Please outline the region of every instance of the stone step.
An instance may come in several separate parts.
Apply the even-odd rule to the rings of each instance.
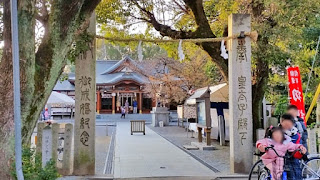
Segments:
[[[246,180],[248,179],[248,175],[237,174],[233,175],[229,175],[217,173],[218,174],[214,177],[209,177],[205,176],[203,177],[196,176],[198,177],[154,177],[126,178],[113,178],[112,175],[108,175],[92,176],[80,177],[82,176],[69,176],[60,178],[57,180]]]
[[[199,150],[199,148],[195,146],[191,145],[183,145],[184,148],[188,150]]]
[[[114,178],[114,180],[247,180],[248,178],[248,176],[246,175],[226,175],[228,176],[216,177],[181,177],[154,177],[136,178]],[[97,179],[89,179],[92,180],[107,180],[109,179],[105,179],[99,178],[100,179],[95,178]]]
[[[215,150],[216,149],[213,145],[207,146],[206,143],[200,142],[202,143],[198,142],[191,142],[191,146],[193,146],[197,147],[201,150]]]

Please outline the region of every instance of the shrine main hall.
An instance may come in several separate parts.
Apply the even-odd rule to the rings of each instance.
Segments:
[[[146,75],[144,68],[135,61],[128,56],[121,60],[96,60],[96,93],[97,113],[120,113],[121,109],[121,106],[125,106],[127,100],[129,104],[129,112],[133,112],[133,107],[134,101],[136,101],[139,114],[140,113],[149,113],[155,105],[155,100],[146,90],[146,86],[149,82],[148,74]],[[75,77],[74,73],[70,73],[67,80],[61,81],[59,79],[53,90],[54,91],[66,94],[74,99],[75,93]]]

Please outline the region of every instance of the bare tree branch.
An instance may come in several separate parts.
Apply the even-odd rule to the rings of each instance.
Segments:
[[[171,28],[170,26],[159,23],[155,17],[154,14],[149,11],[145,8],[140,5],[137,1],[133,0],[130,1],[139,8],[149,19],[147,22],[151,23],[156,30],[163,36],[167,36],[172,38],[175,39],[182,39],[195,38],[195,32],[189,31],[188,32],[184,31],[178,31]]]
[[[177,0],[173,0],[174,4],[175,4],[186,14],[190,15],[190,13],[187,9],[187,8],[182,6]]]

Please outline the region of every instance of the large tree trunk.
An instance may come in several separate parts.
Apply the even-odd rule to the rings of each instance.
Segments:
[[[0,177],[4,179],[10,179],[10,165],[12,160],[13,152],[13,142],[14,144],[13,137],[14,133],[13,110],[13,82],[12,75],[13,77],[12,66],[11,41],[5,41],[3,50],[3,54],[0,65],[0,109],[1,107],[0,114],[0,166],[1,168],[0,173]],[[11,39],[10,12],[10,0],[5,0],[4,3],[3,22],[4,20],[3,39]]]

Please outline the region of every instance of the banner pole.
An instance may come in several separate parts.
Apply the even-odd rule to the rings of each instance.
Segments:
[[[314,107],[317,101],[318,97],[320,93],[320,85],[319,83],[317,90],[313,99],[310,107],[309,108],[305,118],[306,123],[307,122],[309,117],[310,117],[312,110]]]

